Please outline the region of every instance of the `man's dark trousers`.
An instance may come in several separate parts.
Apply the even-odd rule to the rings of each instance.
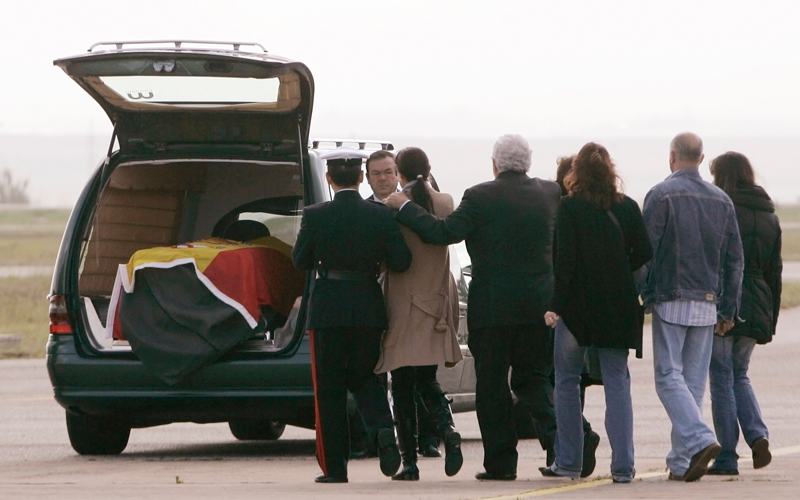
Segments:
[[[498,475],[515,474],[518,456],[516,448],[518,441],[513,414],[513,403],[508,382],[509,366],[511,370],[511,388],[537,422],[537,431],[543,446],[553,444],[546,441],[554,437],[556,426],[554,410],[552,404],[552,387],[549,379],[552,363],[550,332],[543,323],[484,328],[469,332],[469,347],[475,361],[476,379],[476,409],[484,447],[484,466],[487,472]]]
[[[369,434],[370,441],[374,441],[377,428],[393,426],[385,389],[379,376],[372,372],[379,359],[382,330],[373,328],[340,327],[319,329],[310,332],[314,358],[316,403],[318,408],[317,423],[318,429],[317,454],[323,472],[328,476],[346,477],[349,451],[349,431],[346,406],[348,389],[353,395]]]

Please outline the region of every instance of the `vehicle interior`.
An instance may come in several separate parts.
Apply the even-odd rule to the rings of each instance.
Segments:
[[[82,244],[78,286],[84,307],[83,321],[90,343],[99,351],[130,351],[130,347],[123,337],[112,335],[109,310],[115,295],[120,293],[120,265],[126,265],[136,251],[158,247],[172,247],[214,238],[252,240],[256,243],[272,238],[273,244],[290,249],[295,243],[303,207],[302,187],[299,166],[294,161],[192,160],[129,161],[116,166],[100,195]],[[249,351],[278,352],[286,348],[297,333],[296,322],[301,296],[291,298],[295,305],[289,315],[276,315],[267,307],[261,309],[264,329],[246,344]]]

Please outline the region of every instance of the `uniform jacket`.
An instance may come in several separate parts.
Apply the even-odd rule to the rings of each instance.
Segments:
[[[405,226],[401,226],[401,232],[413,256],[411,267],[405,273],[387,272],[385,283],[385,294],[389,319],[389,326],[384,336],[381,357],[375,371],[380,373],[406,366],[423,366],[444,364],[451,367],[463,359],[457,337],[458,325],[458,295],[455,282],[451,273],[448,246],[423,243],[418,235]],[[454,204],[451,195],[436,192],[428,188],[432,201],[432,213],[443,218],[453,212]]]
[[[643,207],[643,215],[654,252],[653,258],[647,266],[639,287],[645,305],[679,299],[716,302],[718,317],[730,321],[738,311],[743,268],[743,253],[734,206],[725,192],[702,179],[697,169],[686,168],[676,171],[648,192]]]
[[[382,292],[377,280],[381,263],[385,261],[387,268],[399,272],[405,271],[411,265],[411,254],[390,209],[383,205],[363,200],[357,191],[344,190],[337,193],[332,201],[304,208],[301,226],[292,255],[295,266],[301,270],[324,270],[353,271],[375,277],[369,280],[335,280],[318,277],[315,281],[311,294],[307,324],[309,329],[352,326],[385,329],[388,323]]]
[[[555,235],[555,289],[552,310],[559,314],[580,345],[616,348],[641,348],[643,311],[639,302],[632,271],[640,267],[652,258],[652,250],[639,207],[632,199],[627,196],[610,207],[620,226],[625,239],[604,209],[571,196],[563,198],[557,214]]]
[[[529,177],[523,172],[503,171],[494,180],[477,185],[466,191],[458,208],[446,218],[442,219],[429,214],[414,203],[407,203],[398,214],[398,220],[413,229],[425,242],[443,245],[465,240],[472,264],[472,279],[470,285],[468,304],[468,329],[473,330],[500,326],[543,323],[543,316],[551,302],[553,291],[552,237],[556,211],[560,197],[560,188],[556,183]]]
[[[746,186],[738,189],[730,195],[735,207],[744,253],[744,265],[740,317],[743,321],[736,324],[728,335],[744,335],[756,339],[758,343],[763,344],[770,342],[774,334],[780,308],[782,263],[781,256],[781,230],[778,218],[775,214],[773,202],[760,186]]]

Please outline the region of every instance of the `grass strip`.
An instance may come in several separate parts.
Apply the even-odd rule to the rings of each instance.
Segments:
[[[0,357],[45,357],[45,347],[49,334],[49,323],[47,294],[49,293],[51,277],[47,276],[38,276],[26,278],[6,278],[0,279],[0,334],[8,334],[22,337],[20,343],[15,346],[0,351]]]

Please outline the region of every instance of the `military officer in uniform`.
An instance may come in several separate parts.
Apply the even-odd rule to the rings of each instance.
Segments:
[[[312,351],[312,375],[314,380],[317,436],[317,455],[323,474],[316,478],[316,483],[347,483],[347,463],[349,448],[346,394],[348,389],[352,392],[371,438],[378,448],[381,472],[389,477],[400,467],[400,455],[396,444],[392,419],[385,391],[380,379],[373,371],[379,358],[382,332],[387,328],[387,316],[382,291],[377,280],[382,262],[395,273],[409,269],[412,257],[389,207],[363,200],[357,189],[363,178],[360,158],[328,158],[326,178],[335,193],[334,200],[305,208],[293,255],[294,264],[298,269],[317,272],[317,276],[311,294],[307,321]]]

